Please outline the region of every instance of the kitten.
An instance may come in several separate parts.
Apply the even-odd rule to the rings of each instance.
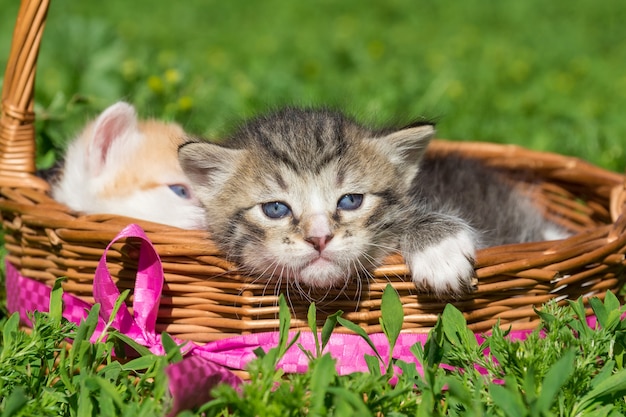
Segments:
[[[188,229],[205,229],[205,215],[200,203],[194,196],[187,178],[183,172],[177,157],[177,149],[185,140],[186,134],[179,125],[152,120],[139,121],[134,108],[125,102],[119,102],[104,110],[69,146],[58,178],[52,181],[52,197],[76,211],[88,213],[107,213],[126,216],[170,225]]]
[[[379,265],[386,255],[399,250],[410,268],[415,284],[440,296],[457,295],[469,291],[474,274],[473,259],[477,248],[507,243],[543,240],[551,233],[560,238],[567,235],[543,218],[528,200],[490,170],[474,161],[458,157],[423,156],[435,128],[429,124],[419,124],[398,130],[375,130],[363,126],[335,111],[287,108],[272,114],[259,117],[243,125],[223,144],[192,141],[179,148],[179,159],[206,211],[208,227],[218,245],[233,259],[250,272],[302,286],[322,289],[346,285],[353,276],[359,278]]]

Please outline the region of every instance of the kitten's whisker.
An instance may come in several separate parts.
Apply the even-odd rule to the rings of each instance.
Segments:
[[[356,304],[357,308],[360,303],[363,289],[363,283],[360,275],[359,270],[365,274],[366,282],[369,286],[369,282],[372,278],[370,271],[364,266],[358,257],[355,261],[355,268],[357,271],[358,280],[357,283],[357,300]]]
[[[276,293],[277,297],[279,297],[284,277],[286,282],[285,289],[285,297],[288,304],[292,316],[296,315],[290,291],[291,284],[289,280],[289,275],[287,272],[287,277],[285,278],[285,270],[285,265],[281,265],[280,273],[279,278],[280,285],[276,287]]]
[[[398,252],[398,248],[397,246],[393,246],[385,245],[379,243],[373,242],[365,242],[365,246],[383,249],[388,253],[391,253]]]
[[[272,273],[271,272],[270,277],[267,282],[266,288],[272,280],[274,278],[275,278],[276,286],[275,284],[274,289],[273,293],[277,295],[279,295],[276,293],[280,290],[276,288],[280,288],[280,284],[282,281],[282,274],[278,276],[276,276],[276,272],[279,266],[279,262],[274,262],[262,273],[265,274],[273,264],[274,267]],[[263,294],[265,295],[265,288]]]

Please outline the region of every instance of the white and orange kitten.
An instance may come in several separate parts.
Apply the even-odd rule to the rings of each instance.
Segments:
[[[425,151],[435,131],[431,124],[418,124],[401,129],[373,129],[363,126],[335,111],[288,108],[244,123],[226,142],[219,144],[193,141],[179,148],[180,161],[207,213],[207,224],[213,238],[226,254],[251,273],[279,282],[285,281],[299,289],[305,287],[323,289],[345,286],[351,280],[368,279],[371,270],[381,264],[386,255],[398,251],[404,256],[416,285],[439,295],[457,295],[470,290],[474,273],[473,259],[478,248],[494,245],[566,237],[568,233],[543,218],[527,197],[519,193],[496,172],[473,160],[456,156],[425,156]]]
[[[187,229],[201,229],[205,227],[205,214],[200,202],[194,196],[187,177],[183,172],[177,157],[177,149],[185,140],[185,132],[177,124],[151,120],[140,121],[133,106],[123,102],[118,102],[105,109],[68,147],[59,178],[52,183],[52,197],[78,212],[115,214],[174,226]]]

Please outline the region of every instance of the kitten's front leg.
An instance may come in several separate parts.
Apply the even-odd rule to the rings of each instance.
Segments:
[[[454,216],[432,213],[427,215],[422,215],[411,224],[401,243],[401,251],[411,271],[413,281],[418,288],[423,288],[441,297],[460,295],[470,291],[473,286],[472,282],[475,276],[474,261],[477,243],[477,236],[475,231],[464,221]]]

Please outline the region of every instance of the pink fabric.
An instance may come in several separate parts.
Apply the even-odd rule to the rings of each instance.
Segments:
[[[22,322],[28,325],[32,325],[28,313],[35,311],[48,312],[51,292],[51,288],[44,284],[35,280],[23,277],[14,266],[7,261],[5,264],[7,297],[7,307],[10,312],[18,312]],[[63,317],[72,322],[77,323],[86,318],[92,305],[70,294],[64,293],[62,298],[63,302]],[[102,322],[97,325],[97,334],[101,333],[104,328],[104,323]]]
[[[132,224],[122,230],[118,236],[111,242],[103,254],[96,271],[93,287],[94,298],[101,306],[100,320],[94,338],[100,336],[112,313],[113,308],[120,293],[113,281],[106,265],[106,255],[112,244],[121,239],[132,237],[141,241],[133,304],[133,315],[123,303],[111,325],[158,355],[164,353],[160,335],[154,332],[163,284],[163,272],[159,256],[140,226]],[[184,407],[199,404],[207,400],[210,388],[221,381],[236,386],[242,382],[230,370],[243,370],[248,362],[255,357],[253,352],[258,346],[267,351],[278,344],[278,332],[267,332],[235,337],[201,345],[188,341],[184,347],[185,359],[181,362],[170,365],[167,370],[171,392],[174,397],[174,412]],[[51,289],[44,284],[20,275],[16,268],[7,262],[7,306],[11,312],[18,312],[25,323],[29,323],[27,313],[35,310],[48,311]],[[368,344],[358,335],[334,333],[326,349],[336,360],[339,374],[368,371],[363,355],[374,354]],[[417,362],[409,349],[416,343],[424,344],[428,336],[424,334],[400,334],[392,357],[408,362]],[[86,317],[91,305],[70,294],[63,294],[64,317],[78,324]],[[287,372],[303,372],[307,370],[308,358],[297,346],[292,346],[278,365]],[[383,333],[369,335],[379,353],[385,358],[389,356],[387,339]],[[305,332],[300,335],[299,344],[311,352],[315,351],[314,334]],[[517,331],[509,335],[514,339],[523,339],[530,331]]]
[[[122,304],[112,322],[112,326],[141,344],[147,347],[155,354],[164,354],[159,335],[154,332],[163,284],[163,271],[158,255],[141,228],[137,225],[131,224],[122,231],[107,247],[97,266],[93,284],[94,301],[101,304],[100,316],[106,322],[111,315],[116,301],[119,297],[120,293],[108,270],[106,262],[106,255],[111,246],[119,240],[131,237],[141,239],[141,244],[136,277],[132,315],[125,304]]]

